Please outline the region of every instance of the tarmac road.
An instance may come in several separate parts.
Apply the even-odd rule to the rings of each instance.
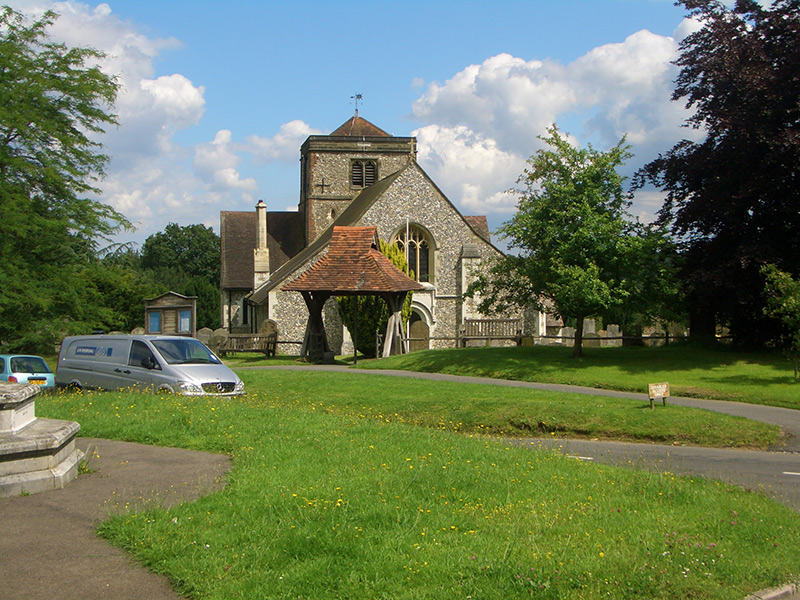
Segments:
[[[697,475],[737,484],[749,489],[760,490],[800,512],[800,454],[784,452],[760,452],[756,451],[612,442],[557,439],[510,440],[513,444],[557,449],[567,455],[582,460],[625,467],[689,475]]]

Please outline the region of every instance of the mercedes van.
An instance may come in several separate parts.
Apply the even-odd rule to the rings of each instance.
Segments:
[[[107,390],[138,389],[192,395],[210,395],[231,396],[245,393],[244,384],[234,372],[222,363],[220,359],[203,344],[194,338],[175,336],[147,335],[91,335],[67,337],[63,340],[58,358],[55,381],[58,387],[94,388]]]

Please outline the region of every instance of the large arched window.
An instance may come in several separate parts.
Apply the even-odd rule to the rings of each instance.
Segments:
[[[394,242],[397,247],[406,254],[409,268],[413,272],[413,276],[417,281],[424,282],[428,282],[432,281],[433,270],[432,266],[433,252],[433,246],[432,241],[429,236],[425,231],[418,227],[412,225],[406,230],[405,228],[398,232],[395,238]]]

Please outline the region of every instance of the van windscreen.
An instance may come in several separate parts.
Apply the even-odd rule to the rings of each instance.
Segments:
[[[153,344],[165,361],[169,364],[221,364],[221,361],[209,351],[207,347],[195,339],[189,338],[183,339],[172,339],[152,340]]]

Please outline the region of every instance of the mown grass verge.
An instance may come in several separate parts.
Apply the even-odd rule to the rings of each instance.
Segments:
[[[372,418],[388,422],[404,423],[470,434],[521,437],[557,435],[561,436],[717,447],[755,448],[762,449],[780,442],[781,434],[777,426],[704,410],[668,405],[651,410],[648,403],[630,399],[551,392],[526,389],[391,377],[347,371],[342,373],[257,370],[241,369],[239,373],[249,389],[281,389],[283,401],[318,411]]]
[[[169,576],[179,591],[197,599],[261,598],[378,599],[642,598],[659,599],[692,598],[740,600],[752,591],[791,580],[799,572],[796,549],[800,544],[800,515],[760,495],[718,482],[586,464],[552,452],[511,447],[486,438],[408,425],[389,418],[365,418],[352,409],[328,409],[328,397],[347,382],[348,373],[330,379],[280,371],[266,379],[248,377],[249,395],[227,399],[116,393],[57,394],[37,400],[37,415],[78,420],[85,435],[229,453],[234,458],[226,489],[191,504],[117,516],[101,524],[100,534],[134,554],[146,567]],[[381,377],[363,376],[361,385],[376,400],[386,391]]]
[[[449,349],[423,351],[377,360],[359,362],[358,369],[393,369],[454,374],[547,383],[560,383],[624,391],[647,392],[648,383],[669,382],[672,395],[678,395],[754,403],[798,409],[800,405],[800,385],[793,383],[793,372],[790,363],[780,353],[743,353],[723,348],[712,349],[685,344],[674,344],[664,347],[642,348],[587,348],[582,359],[571,358],[571,349],[551,346]]]

